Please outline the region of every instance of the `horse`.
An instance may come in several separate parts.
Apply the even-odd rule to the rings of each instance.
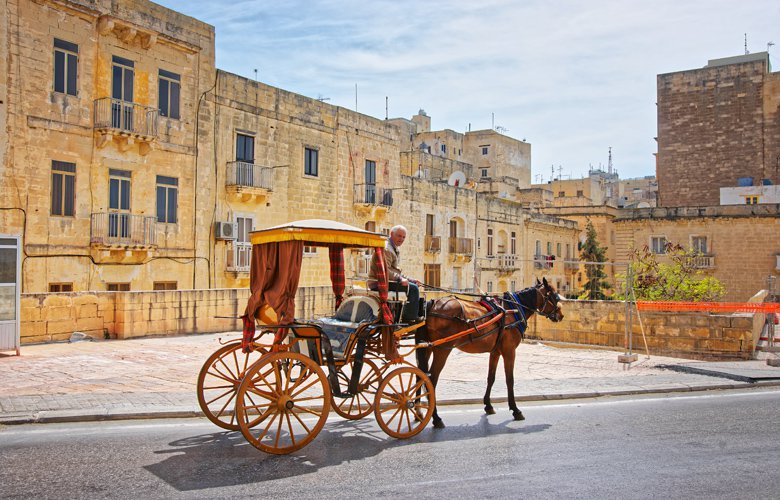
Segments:
[[[487,386],[483,401],[486,414],[495,414],[490,398],[499,358],[503,358],[508,395],[509,408],[512,412],[514,420],[524,420],[524,416],[515,403],[513,374],[516,350],[523,337],[528,318],[537,313],[554,322],[559,322],[564,318],[559,302],[560,298],[556,290],[544,279],[540,282],[537,277],[536,285],[515,293],[506,292],[503,297],[488,297],[479,302],[467,301],[451,296],[445,297],[429,302],[425,326],[417,330],[417,343],[428,344],[425,348],[417,349],[418,368],[429,375],[434,388],[453,348],[469,353],[490,353]],[[435,428],[445,428],[444,424],[434,407],[433,424]],[[432,353],[434,359],[429,369],[428,362]]]

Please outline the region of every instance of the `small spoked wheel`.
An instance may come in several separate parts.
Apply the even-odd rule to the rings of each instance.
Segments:
[[[413,437],[423,430],[432,417],[435,406],[435,397],[433,384],[427,376],[418,368],[411,366],[404,366],[394,370],[385,377],[380,385],[375,398],[375,415],[378,423],[385,433],[393,437],[401,439]]]
[[[271,454],[286,454],[301,449],[314,439],[324,426],[331,404],[331,391],[324,373],[320,366],[309,358],[298,353],[284,351],[265,355],[249,368],[238,388],[235,409],[239,427],[244,437],[256,448]]]
[[[381,381],[381,374],[375,363],[370,360],[366,359],[361,370],[361,374],[357,393],[348,398],[341,398],[334,396],[332,402],[332,408],[339,415],[346,419],[353,420],[357,420],[370,415],[373,410],[375,395]],[[349,363],[338,368],[338,377],[340,387],[345,391],[348,387],[353,371],[353,363]]]
[[[204,364],[199,373],[197,381],[197,394],[200,407],[207,418],[219,427],[230,430],[238,430],[239,426],[234,412],[236,391],[248,368],[258,360],[267,352],[265,348],[253,345],[248,353],[242,352],[241,341],[225,344],[210,356]]]

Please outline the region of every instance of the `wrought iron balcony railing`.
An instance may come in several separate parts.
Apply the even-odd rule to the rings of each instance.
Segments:
[[[271,191],[273,190],[273,168],[265,167],[242,161],[232,161],[227,163],[227,167],[226,186],[236,186],[265,189]]]
[[[425,235],[425,252],[434,253],[439,253],[441,250],[441,236]]]
[[[143,216],[117,212],[110,212],[106,213],[91,213],[91,230],[90,243],[99,245],[112,246],[118,246],[151,247],[156,246],[156,228],[157,222],[156,217]]]
[[[110,130],[147,139],[157,138],[157,123],[158,113],[157,109],[126,101],[106,97],[94,100],[94,128],[98,130]]]
[[[449,237],[449,253],[457,255],[473,255],[473,239],[456,237]]]
[[[378,206],[391,207],[393,204],[393,194],[392,189],[378,187],[374,184],[354,184],[353,199],[355,204],[377,205]]]
[[[555,259],[555,255],[546,255],[538,254],[534,256],[534,269],[552,269]]]
[[[226,264],[227,271],[238,272],[249,272],[252,252],[252,244],[249,242],[233,242],[232,245],[227,246]]]

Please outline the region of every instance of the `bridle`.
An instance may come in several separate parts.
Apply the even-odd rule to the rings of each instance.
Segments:
[[[558,310],[559,298],[558,294],[554,292],[550,289],[547,289],[545,294],[543,294],[544,302],[541,308],[535,310],[536,313],[552,321],[556,321],[554,317],[555,312]],[[547,309],[548,305],[552,307],[549,312],[545,312],[545,309]],[[537,287],[537,293],[543,293]]]

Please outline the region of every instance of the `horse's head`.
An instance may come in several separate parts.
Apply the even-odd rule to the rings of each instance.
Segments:
[[[539,314],[554,322],[560,322],[564,317],[562,312],[560,303],[561,299],[554,287],[546,281],[544,277],[541,282],[537,279],[537,283],[535,288],[537,292],[537,300],[536,309]]]

